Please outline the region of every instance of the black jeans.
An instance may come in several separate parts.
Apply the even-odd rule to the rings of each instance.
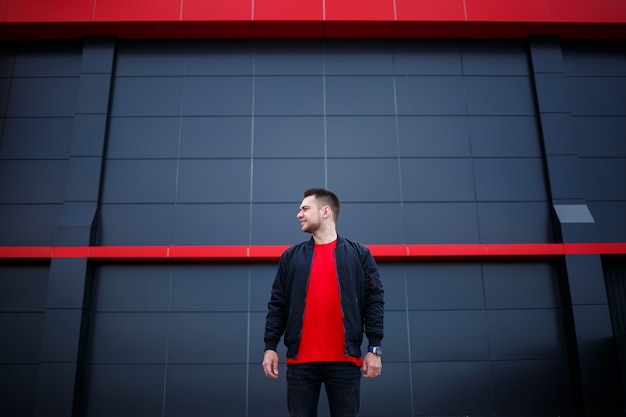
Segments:
[[[291,417],[317,417],[319,401],[322,383],[324,384],[328,399],[331,417],[357,417],[360,403],[360,389],[361,369],[353,363],[345,362],[320,362],[318,363],[292,364],[287,366],[287,393],[288,407]]]

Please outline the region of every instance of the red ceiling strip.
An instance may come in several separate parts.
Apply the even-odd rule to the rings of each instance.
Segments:
[[[435,21],[448,22],[474,21],[479,22],[622,22],[626,12],[626,4],[621,0],[530,0],[511,2],[496,0],[422,0],[418,2],[412,0],[332,0],[301,2],[295,5],[289,0],[231,0],[227,2],[219,0],[137,0],[59,0],[52,2],[47,0],[0,0],[0,21],[23,23],[51,22],[116,24],[126,22],[159,24],[188,22],[192,23],[209,22],[320,22],[385,22],[402,21],[431,22]]]
[[[95,262],[173,261],[180,262],[276,262],[282,253],[288,246],[284,245],[266,246],[243,246],[8,246],[0,247],[0,262],[25,261],[49,261],[54,259],[77,258],[86,258]],[[534,244],[412,244],[368,245],[373,254],[378,261],[462,260],[501,259],[527,259],[556,258],[568,255],[609,255],[626,256],[626,242],[614,243],[556,243]]]
[[[622,0],[532,0],[508,2],[497,0],[334,0],[295,2],[289,0],[137,0],[0,0],[0,39],[38,39],[81,38],[85,36],[117,36],[121,38],[314,38],[393,38],[431,37],[462,38],[492,37],[496,38],[523,37],[530,35],[556,35],[579,38],[626,38],[626,2]]]

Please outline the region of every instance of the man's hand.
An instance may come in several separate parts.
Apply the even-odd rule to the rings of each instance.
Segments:
[[[362,370],[364,378],[374,378],[380,375],[382,370],[382,362],[380,356],[370,352],[365,355],[363,362]]]
[[[265,375],[270,378],[274,379],[278,379],[278,355],[276,351],[268,349],[269,350],[265,350],[264,355],[263,363],[262,364]]]

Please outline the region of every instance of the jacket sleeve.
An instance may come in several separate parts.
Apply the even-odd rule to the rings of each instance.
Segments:
[[[286,267],[287,263],[285,253],[281,257],[272,288],[270,300],[268,303],[268,310],[266,318],[265,331],[264,335],[265,349],[276,350],[279,342],[285,330],[287,318],[286,301]]]
[[[364,246],[361,258],[365,279],[364,328],[369,342],[369,346],[380,346],[384,335],[384,292],[382,282],[377,265],[368,248]]]

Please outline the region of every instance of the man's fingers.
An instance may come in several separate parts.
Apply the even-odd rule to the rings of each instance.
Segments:
[[[268,362],[264,362],[263,365],[264,372],[267,377],[273,378],[277,378],[278,374],[278,370],[276,365],[275,367],[272,363]]]
[[[275,372],[273,368],[270,364],[263,364],[263,366],[264,372],[266,376],[271,378],[275,378]]]
[[[374,378],[380,375],[382,368],[382,363],[380,357],[375,356],[369,353],[365,357],[363,363],[362,371],[365,378]]]
[[[266,375],[271,378],[278,378],[278,365],[275,366],[269,363],[265,369],[265,375]]]
[[[278,378],[278,357],[275,351],[266,351],[263,362],[263,366],[264,372],[267,377],[275,379]]]
[[[365,370],[364,371],[364,377],[367,378],[374,378],[380,375],[381,371],[381,369],[373,368],[374,367],[370,367]]]

